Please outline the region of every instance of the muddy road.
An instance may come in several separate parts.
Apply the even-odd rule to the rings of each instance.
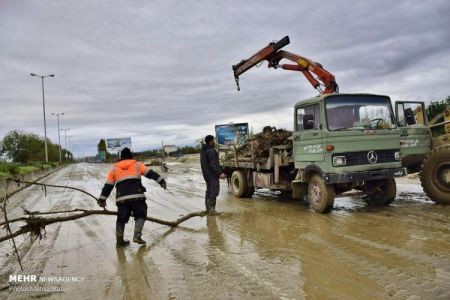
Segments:
[[[0,243],[0,286],[5,288],[0,294],[1,299],[23,299],[32,297],[55,299],[252,299],[450,299],[450,207],[437,206],[427,200],[415,180],[402,180],[398,185],[397,199],[389,208],[367,208],[360,197],[337,198],[331,214],[321,215],[313,212],[301,201],[282,200],[270,194],[258,193],[251,199],[235,199],[227,191],[226,183],[222,182],[218,205],[221,216],[190,219],[177,229],[147,222],[142,236],[149,244],[140,248],[136,243],[124,249],[115,249],[115,216],[92,216],[77,220],[47,226],[44,239],[16,238],[25,268],[22,273],[12,253],[11,242]],[[168,191],[161,189],[156,183],[144,179],[150,215],[161,219],[174,220],[180,216],[204,208],[204,185],[197,162],[191,159],[184,163],[171,163],[169,172],[164,174],[168,183]],[[48,189],[46,198],[39,187],[30,187],[12,197],[8,206],[10,217],[21,215],[21,205],[30,210],[48,211],[75,208],[96,208],[96,203],[79,192],[68,190]],[[44,182],[79,187],[95,195],[99,194],[109,165],[80,163],[65,168],[46,178]],[[15,287],[23,290],[9,290],[8,283],[10,274],[32,274],[49,277],[77,277],[78,282],[38,283],[16,283]],[[131,238],[134,224],[130,221],[126,229],[126,236]],[[108,209],[115,209],[111,196],[108,200]]]

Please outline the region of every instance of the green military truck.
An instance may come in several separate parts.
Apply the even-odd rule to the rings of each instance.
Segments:
[[[227,174],[232,192],[237,197],[251,197],[256,189],[267,189],[291,194],[292,198],[306,198],[314,210],[321,213],[327,212],[333,207],[335,195],[351,190],[359,190],[365,194],[365,199],[369,205],[389,205],[396,197],[396,184],[394,178],[406,175],[406,168],[402,166],[400,148],[400,131],[388,96],[368,94],[345,94],[325,94],[296,103],[294,110],[294,130],[288,144],[270,146],[267,157],[241,157],[236,149],[230,150],[233,155],[220,155],[222,171]]]

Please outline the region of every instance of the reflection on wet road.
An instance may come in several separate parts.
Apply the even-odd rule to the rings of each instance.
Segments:
[[[359,197],[337,198],[334,211],[326,215],[314,214],[304,202],[282,200],[267,194],[256,194],[253,199],[235,199],[227,191],[226,183],[222,183],[222,190],[218,200],[218,210],[224,213],[217,217],[196,218],[183,223],[181,228],[172,229],[159,225],[146,223],[143,237],[149,245],[140,247],[134,244],[124,249],[115,249],[114,225],[115,218],[107,216],[97,216],[49,227],[46,238],[40,242],[23,242],[21,246],[27,273],[67,276],[85,276],[83,285],[63,285],[72,290],[61,293],[33,294],[44,298],[127,299],[248,299],[331,299],[450,299],[450,207],[437,206],[428,201],[420,190],[410,183],[399,184],[397,199],[392,206],[384,208],[367,208]],[[204,185],[197,162],[189,162],[171,166],[171,170],[166,174],[169,190],[165,192],[152,182],[146,180],[149,214],[164,219],[173,220],[186,213],[204,209]],[[37,189],[30,188],[14,197],[16,202],[23,202],[27,208],[46,210],[64,207],[95,207],[95,203],[71,191],[50,191],[47,198]],[[78,164],[49,177],[46,181],[62,183],[83,188],[98,195],[108,166],[100,165]],[[3,285],[6,273],[19,272],[13,259],[4,255],[11,250],[8,244],[0,245]],[[23,299],[30,295],[2,292],[0,296]],[[131,238],[133,221],[127,225],[126,234]],[[112,200],[108,200],[108,208],[114,208]]]

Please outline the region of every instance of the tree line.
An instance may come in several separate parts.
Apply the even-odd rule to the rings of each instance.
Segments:
[[[45,147],[44,149],[45,142],[44,138],[34,133],[27,132],[16,130],[12,130],[3,137],[0,144],[0,154],[6,157],[14,162],[26,164],[32,162],[41,161],[45,161]],[[59,146],[53,143],[47,138],[48,156],[49,161],[55,162],[59,161]],[[72,157],[72,153],[62,148],[61,153],[63,159],[67,156],[71,161]]]
[[[447,108],[450,108],[450,96],[446,96],[448,97],[444,100],[440,101],[433,101],[427,106],[426,111],[427,116],[428,120],[432,120],[435,116],[442,112]]]

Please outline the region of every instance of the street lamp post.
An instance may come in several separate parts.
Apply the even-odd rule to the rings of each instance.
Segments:
[[[71,154],[70,156],[72,160],[73,157],[73,154],[71,148],[71,140],[72,136],[68,136],[69,143],[68,148],[69,146],[69,151]]]
[[[72,150],[71,151],[73,160],[75,157],[75,152],[74,154],[75,148],[75,140],[72,140]]]
[[[74,150],[75,142],[74,144],[75,140],[74,141],[73,136],[70,136],[70,148],[72,160],[74,160],[75,155],[74,154]]]
[[[68,159],[67,148],[67,130],[70,130],[70,128],[60,128],[62,129],[60,130],[65,132],[65,156],[66,160]]]
[[[35,73],[30,73],[31,76],[36,76],[41,78],[42,88],[43,107],[44,125],[44,136],[45,154],[45,161],[48,162],[48,150],[47,141],[46,122],[45,103],[44,88],[44,78],[48,77],[52,77],[56,76],[54,74],[44,75],[45,76],[34,74]]]
[[[57,117],[58,134],[58,138],[59,152],[59,161],[61,164],[62,160],[61,149],[60,132],[60,118],[59,120],[60,115],[64,115],[64,113],[51,113],[52,115],[56,115]]]

